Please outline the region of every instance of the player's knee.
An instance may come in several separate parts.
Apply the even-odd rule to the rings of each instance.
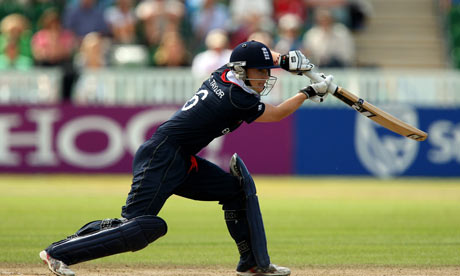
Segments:
[[[257,194],[256,193],[256,188],[254,182],[254,181],[247,168],[242,159],[235,153],[232,157],[230,163],[230,170],[231,174],[240,178],[240,181],[246,196],[246,197]]]
[[[242,173],[239,168],[239,163],[242,162],[241,158],[239,157],[237,153],[234,153],[230,161],[229,168],[230,166],[230,173],[234,176],[239,178],[243,177]]]
[[[165,221],[159,217],[150,215],[142,216],[130,220],[124,225],[120,229],[123,233],[123,235],[128,242],[129,240],[129,251],[136,251],[141,249],[167,233],[167,225]]]

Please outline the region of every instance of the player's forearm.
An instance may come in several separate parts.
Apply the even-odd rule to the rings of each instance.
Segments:
[[[299,93],[276,106],[269,104],[265,104],[265,112],[255,121],[260,122],[276,122],[281,120],[285,118],[291,114],[299,108],[305,100],[306,96],[301,93]]]
[[[306,99],[305,95],[300,93],[286,100],[277,106],[276,107],[276,108],[278,112],[278,116],[279,120],[283,119],[291,114],[297,110],[303,103]]]

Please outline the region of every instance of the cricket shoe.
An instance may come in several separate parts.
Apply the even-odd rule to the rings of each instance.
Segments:
[[[248,270],[243,272],[237,271],[237,275],[240,276],[289,276],[291,272],[289,268],[278,266],[274,264],[270,264],[269,267],[265,268],[255,267],[251,268]]]
[[[62,276],[75,276],[75,273],[63,262],[59,260],[53,258],[44,250],[39,253],[40,258],[42,259],[45,264],[47,264],[50,270],[57,275]]]

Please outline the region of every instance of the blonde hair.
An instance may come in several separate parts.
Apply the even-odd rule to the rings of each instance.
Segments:
[[[207,35],[205,41],[205,43],[208,49],[213,49],[226,48],[228,45],[228,39],[226,31],[225,31],[221,29],[212,29]]]
[[[80,48],[81,48],[81,51],[85,51],[90,49],[94,47],[94,46],[101,45],[102,47],[103,40],[102,35],[97,32],[91,32],[84,36],[83,40],[82,40]]]
[[[20,14],[14,13],[16,14],[11,14],[3,18],[3,19],[0,24],[0,29],[2,33],[6,34],[10,33],[12,29],[16,28],[20,28],[21,32],[29,28],[29,20],[24,16]]]

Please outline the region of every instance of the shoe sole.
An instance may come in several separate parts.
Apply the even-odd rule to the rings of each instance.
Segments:
[[[41,251],[39,254],[40,259],[42,260],[45,265],[47,265],[50,271],[57,275],[60,275],[56,273],[52,270],[52,269],[47,257],[48,257],[48,253],[47,255],[46,251]]]
[[[45,250],[44,250],[39,253],[39,255],[40,259],[44,262],[43,263],[47,265],[50,271],[59,276],[69,276],[67,275],[58,273],[52,269],[50,262],[48,260],[48,255]]]

